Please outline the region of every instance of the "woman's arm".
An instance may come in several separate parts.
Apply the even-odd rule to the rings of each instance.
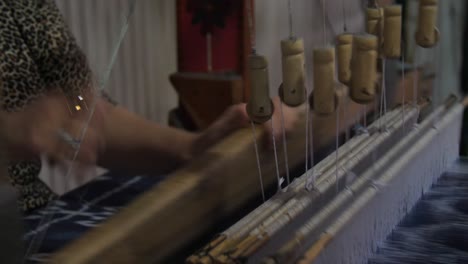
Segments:
[[[105,108],[105,119],[102,133],[105,143],[104,151],[98,159],[98,164],[104,167],[111,169],[139,172],[164,173],[170,171],[187,162],[235,130],[245,125],[246,121],[244,112],[241,105],[235,106],[229,109],[210,127],[201,133],[193,133],[170,127],[165,126],[151,122],[129,111],[122,107],[109,104],[107,101],[101,101]]]
[[[134,172],[163,173],[170,171],[198,156],[214,144],[238,129],[249,125],[249,120],[245,110],[245,104],[239,104],[229,108],[208,128],[200,133],[193,133],[153,123],[121,107],[112,105],[107,102],[102,101],[105,108],[105,118],[103,132],[103,137],[105,141],[105,147],[98,160],[98,164],[110,169],[123,170]],[[296,110],[284,106],[285,127],[286,133],[294,127],[298,116]],[[280,129],[280,116],[277,111],[273,116],[275,127],[275,132],[277,140],[281,138],[282,129]],[[268,133],[267,139],[271,139],[271,127],[268,122],[265,127]],[[276,109],[279,109],[280,99],[275,97],[274,101]]]

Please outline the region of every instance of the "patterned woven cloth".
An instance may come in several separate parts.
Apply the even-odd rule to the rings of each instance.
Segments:
[[[35,242],[34,249],[29,254],[29,259],[28,263],[45,263],[51,253],[57,252],[65,245],[80,237],[85,232],[97,226],[127,205],[135,198],[142,193],[146,191],[159,182],[163,177],[118,175],[120,174],[110,173],[101,176],[89,183],[67,194],[52,202],[52,205],[33,211],[25,216],[26,230],[24,238],[28,247],[36,236],[45,235],[42,241]],[[45,218],[50,221],[40,221]]]

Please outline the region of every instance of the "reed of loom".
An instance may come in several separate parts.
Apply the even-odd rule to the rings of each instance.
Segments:
[[[304,185],[307,175],[305,175],[293,182],[287,193],[281,193],[254,211],[231,228],[220,235],[225,240],[213,247],[204,248],[209,250],[199,255],[205,255],[205,257],[198,258],[193,256],[187,261],[190,263],[214,263],[213,260],[223,263],[232,263],[249,257],[258,251],[267,242],[296,215],[304,211],[307,206],[314,202],[318,202],[318,198],[317,194],[321,193],[322,197],[329,196],[335,185],[334,178],[330,176],[334,174],[334,160],[332,154],[316,165],[316,170],[321,172],[317,181],[316,192],[309,193],[305,190]],[[375,133],[372,135],[364,134],[354,138],[341,148],[342,153],[340,163],[343,159],[343,166],[340,172],[340,182],[346,178],[346,171],[354,166],[365,158],[366,154],[370,154],[372,147],[368,146],[370,142],[375,142],[374,146],[384,141],[390,134],[383,134]],[[395,124],[395,131],[402,127],[399,110],[388,112],[390,123],[396,123],[400,122],[400,125]],[[407,123],[415,120],[415,111],[409,112]],[[375,123],[369,128],[376,127]],[[353,148],[359,146],[362,148]],[[294,192],[294,196],[290,195]]]
[[[304,195],[304,186],[306,176],[303,176],[292,183],[287,193],[282,193],[272,198],[228,230],[224,232],[212,243],[188,259],[186,263],[215,263],[215,261],[222,263],[232,263],[247,258],[255,253],[276,234],[279,229],[289,223],[292,217],[304,211],[306,205],[311,203],[317,193]],[[370,153],[369,146],[377,137],[381,142],[389,135],[385,134],[379,135],[373,134],[371,135],[362,135],[355,137],[340,149],[340,163],[346,159],[351,159],[351,162],[342,162],[347,166],[352,166],[359,162],[359,159],[353,158],[353,154],[357,153],[357,156]],[[323,177],[318,177],[317,182],[318,186],[322,186],[322,191],[333,189],[334,181],[329,181],[334,172],[335,156],[332,154],[316,165],[316,172]],[[386,117],[391,127],[395,122],[401,122],[401,111],[396,110],[388,112]],[[406,122],[414,121],[415,110],[406,109],[406,113],[410,113]],[[378,126],[374,123],[369,128],[370,131],[376,131]],[[345,170],[340,170],[340,180],[344,179]],[[409,123],[405,123],[404,127],[410,127]],[[361,151],[367,147],[368,151]],[[371,57],[376,59],[376,56]]]
[[[329,210],[334,210],[338,212],[337,216],[323,228],[319,230],[320,234],[318,238],[314,238],[312,245],[307,247],[298,263],[340,263],[344,261],[348,263],[365,263],[379,242],[383,241],[393,228],[404,217],[407,212],[421,197],[421,191],[426,192],[446,168],[458,158],[458,144],[461,115],[464,105],[451,98],[447,104],[441,107],[424,121],[418,129],[414,129],[402,140],[391,149],[362,175],[350,188],[351,192],[342,192],[329,206]],[[343,247],[351,240],[360,247]],[[341,203],[344,209],[338,211],[337,204]],[[413,146],[408,150],[407,145]]]
[[[379,245],[377,252],[369,260],[368,264],[399,263],[461,263],[468,263],[467,244],[468,224],[468,211],[466,205],[468,197],[468,158],[460,157],[453,165],[443,173],[436,183],[404,218],[388,237],[384,243]]]

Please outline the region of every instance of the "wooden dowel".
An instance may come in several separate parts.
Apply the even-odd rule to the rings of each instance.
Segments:
[[[335,95],[335,50],[332,48],[321,48],[313,50],[313,69],[314,83],[312,103],[312,108],[314,112],[320,115],[329,115],[335,112],[337,102]]]
[[[293,107],[303,104],[306,100],[305,72],[304,65],[304,45],[302,39],[289,39],[281,41],[282,61],[282,70],[283,82],[280,88],[279,94],[283,102],[287,105]]]
[[[353,38],[352,34],[345,33],[341,34],[337,37],[337,42],[336,51],[338,67],[338,79],[342,84],[348,85],[351,79],[351,72],[352,46]]]
[[[415,35],[416,43],[420,46],[424,48],[429,48],[434,46],[438,42],[440,33],[436,26],[437,21],[438,5],[438,0],[419,0],[419,9],[417,29]]]
[[[377,47],[378,39],[375,35],[365,34],[363,35],[355,35],[353,41],[353,49],[352,68],[350,96],[353,101],[362,104],[367,104],[373,102],[375,97],[376,91],[377,69]]]
[[[392,5],[384,8],[384,16],[383,53],[384,57],[389,58],[399,58],[401,55],[401,45],[402,23],[402,10],[401,5]]]
[[[251,86],[251,95],[246,107],[247,112],[252,121],[259,123],[263,123],[267,121],[272,117],[274,109],[269,93],[269,86],[268,63],[264,56],[256,55],[251,55],[249,58],[249,63]]]
[[[377,50],[380,55],[383,39],[382,35],[383,35],[384,26],[383,19],[383,15],[384,13],[382,8],[367,8],[366,11],[366,32],[369,34],[376,36],[378,39],[378,43]]]

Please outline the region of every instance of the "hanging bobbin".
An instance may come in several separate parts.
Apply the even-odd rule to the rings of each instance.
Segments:
[[[338,80],[342,83],[348,85],[351,79],[351,69],[352,49],[353,35],[348,33],[343,33],[338,36],[337,39],[336,51],[338,67]]]
[[[424,48],[429,48],[434,46],[438,42],[440,35],[439,31],[436,26],[437,19],[438,5],[438,0],[419,0],[419,17],[416,31],[415,35],[416,43],[420,46]]]
[[[389,58],[399,58],[401,55],[401,42],[402,20],[402,7],[399,5],[392,5],[384,8],[384,18],[383,49],[383,53],[384,57]]]
[[[251,82],[251,95],[246,107],[247,112],[251,120],[256,123],[264,123],[269,120],[272,116],[274,111],[274,107],[271,99],[269,93],[269,88],[268,63],[265,57],[258,55],[254,54],[249,56],[249,70]]]
[[[383,29],[384,24],[382,20],[383,20],[383,17],[384,13],[382,8],[374,7],[370,7],[366,9],[366,33],[374,35],[379,38],[378,39],[378,50],[380,55],[382,43],[383,41],[382,36],[384,28]]]
[[[353,55],[351,63],[351,71],[352,69],[350,87],[350,98],[357,103],[362,104],[367,104],[374,101],[376,92],[377,70],[377,66],[378,52],[377,54],[378,39],[375,35],[367,34],[355,35],[353,39]]]
[[[293,107],[299,106],[305,102],[306,98],[305,76],[304,61],[304,47],[303,40],[299,38],[292,38],[281,41],[282,63],[282,70],[283,82],[279,89],[279,95],[284,104]]]
[[[335,52],[334,48],[321,48],[319,49],[314,49],[313,54],[313,65],[314,87],[313,91],[309,100],[310,105],[314,112],[320,115],[328,115],[334,113],[338,105],[338,101],[335,90]]]

